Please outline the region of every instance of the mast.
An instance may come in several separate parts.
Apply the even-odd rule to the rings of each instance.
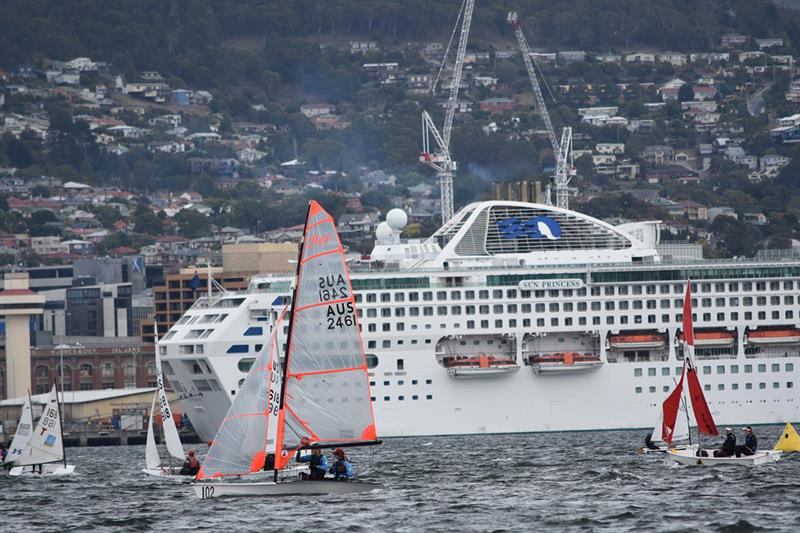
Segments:
[[[311,206],[311,201],[309,201],[306,213],[303,232],[300,243],[294,279],[294,287],[292,293],[292,302],[291,300],[292,311],[289,315],[286,351],[283,363],[283,368],[279,402],[279,413],[278,424],[280,433],[280,425],[284,415],[285,393],[288,377],[288,364],[291,351],[292,333],[294,321],[295,307],[299,283],[299,277],[304,248],[309,217]],[[274,469],[274,481],[277,482],[278,478],[278,469]],[[277,466],[277,453],[280,451],[276,449],[276,468]],[[276,444],[279,442],[276,437]],[[276,329],[278,325],[276,322]],[[277,334],[277,328],[275,333]]]
[[[61,436],[61,441],[63,453],[62,454],[64,467],[67,468],[66,447],[64,443],[63,418],[63,414],[62,405],[57,399],[57,404],[59,412],[59,421]],[[62,402],[63,400],[63,384],[62,382]],[[56,380],[57,383],[57,377]]]

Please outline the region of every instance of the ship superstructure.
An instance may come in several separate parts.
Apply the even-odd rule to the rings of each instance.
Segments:
[[[776,423],[799,418],[794,384],[800,382],[800,276],[800,261],[715,260],[666,262],[657,254],[658,224],[648,222],[614,226],[577,212],[548,205],[497,201],[468,204],[426,241],[400,242],[399,234],[406,221],[404,213],[393,209],[379,228],[371,260],[351,262],[351,273],[369,366],[376,422],[385,436],[574,430],[649,427],[681,367],[680,347],[683,295],[688,278],[692,284],[697,366],[714,416],[721,423]],[[285,343],[286,325],[274,321],[290,300],[292,276],[266,274],[252,278],[248,291],[202,298],[166,333],[159,346],[168,379],[181,399],[181,407],[203,438],[211,439],[250,367],[274,326]]]

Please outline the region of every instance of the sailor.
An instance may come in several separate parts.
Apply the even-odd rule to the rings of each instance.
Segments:
[[[757,437],[753,432],[751,426],[747,426],[742,429],[745,433],[745,444],[741,446],[736,446],[736,457],[743,455],[747,456],[754,455],[757,450]]]
[[[304,479],[317,480],[321,480],[325,478],[325,474],[328,469],[328,465],[327,458],[322,453],[320,448],[313,448],[310,455],[300,455],[299,450],[296,456],[297,462],[304,463],[309,463],[309,474],[302,473],[301,476]]]
[[[273,453],[268,453],[265,458],[264,470],[267,471],[276,469],[275,468],[275,454]]]
[[[353,475],[351,464],[347,459],[344,450],[341,448],[336,448],[333,453],[335,460],[333,466],[329,469],[329,473],[333,474],[335,480],[344,481],[352,479]]]
[[[652,437],[652,432],[651,432],[646,435],[646,436],[644,440],[645,446],[648,449],[653,450],[657,450],[660,448],[653,442]]]
[[[186,461],[185,461],[181,470],[180,475],[189,475],[196,476],[199,471],[200,467],[199,461],[197,460],[196,453],[194,449],[190,449],[188,453]]]
[[[716,457],[730,457],[735,455],[736,447],[736,438],[732,428],[728,427],[725,431],[726,435],[722,446],[720,450],[715,450],[713,455]]]

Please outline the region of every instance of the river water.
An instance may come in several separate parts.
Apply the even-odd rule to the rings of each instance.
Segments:
[[[663,457],[636,454],[643,431],[593,432],[388,439],[370,455],[370,449],[350,449],[356,472],[366,479],[383,483],[382,490],[346,496],[198,500],[189,486],[176,481],[153,478],[140,472],[144,461],[144,446],[69,449],[69,462],[77,465],[77,475],[51,479],[11,479],[0,475],[0,531],[177,531],[190,530],[239,531],[529,531],[800,531],[799,490],[800,454],[788,455],[780,462],[750,469],[735,467],[685,467],[667,463]],[[756,427],[762,449],[772,447],[782,427]],[[718,439],[706,439],[709,446]]]

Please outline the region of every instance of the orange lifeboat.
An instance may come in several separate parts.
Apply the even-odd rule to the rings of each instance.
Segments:
[[[800,343],[800,331],[798,328],[788,328],[766,329],[760,329],[748,332],[747,337],[748,342],[752,344],[764,345],[775,344],[793,344]]]
[[[609,337],[609,343],[611,348],[623,350],[640,349],[654,349],[663,348],[666,344],[666,340],[664,335],[656,333],[641,333],[637,334],[623,334],[613,335]]]
[[[732,346],[736,341],[736,336],[734,332],[722,330],[714,330],[712,331],[695,331],[694,334],[695,347]],[[679,333],[676,337],[680,340],[683,340],[683,334]]]
[[[443,358],[443,363],[448,372],[449,376],[455,378],[472,378],[495,377],[514,373],[519,370],[519,366],[512,357],[501,357],[485,354],[476,356],[460,357],[461,356]]]
[[[538,354],[530,356],[527,360],[535,373],[569,372],[587,370],[597,368],[602,365],[599,355],[587,353],[569,352],[557,352],[548,354]]]

